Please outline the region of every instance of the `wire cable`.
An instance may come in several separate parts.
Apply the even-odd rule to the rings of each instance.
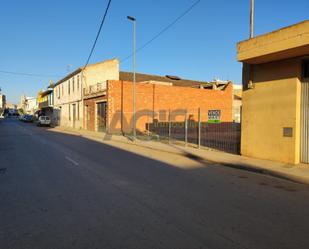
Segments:
[[[5,74],[18,75],[22,76],[35,77],[47,78],[56,77],[61,77],[63,76],[57,75],[50,75],[38,74],[28,73],[20,72],[16,72],[10,71],[0,70],[0,73]]]
[[[101,30],[105,21],[107,15],[111,2],[111,0],[109,0],[108,4],[107,6],[103,17],[97,34],[93,45],[90,53],[87,60],[85,65],[83,69],[85,69],[87,66],[93,53],[98,39],[100,35]]]
[[[186,15],[195,7],[199,4],[201,0],[197,0],[187,9],[173,21],[165,27],[152,38],[141,46],[136,49],[136,53],[137,53],[146,47],[155,40],[168,30],[173,26],[181,19]],[[134,53],[131,53],[131,54],[121,60],[121,62],[123,62],[132,57]]]

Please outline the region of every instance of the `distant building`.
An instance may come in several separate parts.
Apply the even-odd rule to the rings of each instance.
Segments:
[[[6,103],[6,108],[11,109],[17,109],[17,105],[12,103]]]
[[[26,113],[31,114],[33,115],[37,109],[38,107],[38,105],[37,98],[33,97],[27,97],[26,100]]]
[[[233,118],[234,122],[240,123],[241,122],[241,118],[242,102],[242,87],[243,86],[234,84],[233,87]]]
[[[26,96],[24,95],[23,94],[20,98],[20,102],[18,106],[18,109],[21,109],[25,114],[26,112]]]
[[[23,110],[24,113],[31,114],[33,115],[36,111],[38,107],[38,105],[37,98],[33,97],[28,97],[24,95],[22,97],[21,95],[20,105],[19,103],[18,107]],[[17,106],[16,107],[17,109]]]
[[[54,102],[53,89],[52,85],[45,90],[40,91],[38,94],[38,111],[40,115],[49,116],[51,119],[53,116],[53,108]]]
[[[2,112],[6,107],[6,96],[4,94],[0,94],[0,112]]]

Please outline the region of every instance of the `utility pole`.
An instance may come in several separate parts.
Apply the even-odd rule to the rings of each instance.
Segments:
[[[133,138],[135,141],[136,137],[136,18],[131,16],[126,17],[131,21],[133,22],[133,114],[132,118],[133,132]]]
[[[254,36],[254,0],[251,0],[250,9],[250,38],[251,40]]]

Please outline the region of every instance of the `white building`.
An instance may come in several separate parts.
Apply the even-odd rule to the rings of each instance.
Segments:
[[[1,94],[0,95],[0,112],[2,112],[6,107],[6,99],[5,95]]]
[[[113,59],[90,65],[85,68],[81,67],[76,70],[54,84],[54,103],[53,118],[56,123],[61,126],[65,126],[79,129],[80,128],[84,128],[84,123],[83,116],[84,118],[83,92],[83,88],[87,89],[92,86],[99,84],[103,84],[106,89],[106,80],[119,80],[119,62],[117,59]]]
[[[237,84],[233,85],[233,120],[238,123],[242,122],[241,121],[241,117],[242,103],[242,86],[240,85],[235,85]]]
[[[25,102],[25,112],[29,114],[32,114],[33,115],[38,108],[38,105],[37,98],[33,97],[26,97]]]

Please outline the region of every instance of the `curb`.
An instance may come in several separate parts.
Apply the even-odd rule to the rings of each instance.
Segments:
[[[237,163],[230,163],[217,161],[205,158],[190,152],[183,150],[183,152],[178,152],[169,150],[165,150],[160,148],[156,148],[149,146],[144,145],[138,142],[130,141],[129,140],[123,141],[116,139],[111,139],[111,141],[118,143],[128,144],[159,151],[172,154],[184,156],[190,159],[198,161],[203,163],[210,164],[215,164],[223,166],[240,170],[244,170],[250,172],[258,174],[266,175],[285,180],[295,183],[309,185],[309,179],[304,178],[295,176],[287,173],[278,172],[270,169],[264,168],[260,168],[250,165],[243,163],[235,164]],[[82,137],[98,140],[100,140],[100,137],[93,136],[86,134],[82,134],[82,132],[69,130],[64,130],[60,129],[57,131],[63,132],[67,132],[72,134],[77,134]]]
[[[295,183],[309,185],[309,180],[302,178],[294,176],[289,175],[291,174],[282,173],[275,171],[267,169],[263,169],[255,167],[250,165],[251,166],[244,164],[221,163],[219,162],[217,163],[223,166],[224,166],[241,170],[243,170],[259,174],[267,175],[273,177],[289,181]]]
[[[254,166],[242,163],[237,164],[217,161],[211,160],[194,154],[187,151],[184,152],[186,153],[178,152],[174,152],[157,148],[155,148],[132,142],[133,143],[128,143],[130,144],[150,149],[152,149],[172,154],[181,155],[197,161],[209,164],[215,164],[223,166],[240,170],[244,170],[250,172],[258,174],[266,175],[295,183],[309,185],[309,179],[294,176],[290,174],[278,172],[270,169],[254,167]],[[122,141],[113,140],[113,141],[123,143]]]

